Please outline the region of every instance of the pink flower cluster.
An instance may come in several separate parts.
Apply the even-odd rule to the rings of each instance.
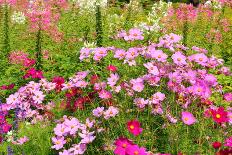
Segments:
[[[57,124],[55,128],[54,129],[55,136],[53,138],[52,136],[52,141],[53,145],[52,148],[56,150],[60,150],[59,155],[73,155],[84,154],[87,148],[87,145],[93,142],[96,136],[95,137],[94,125],[94,121],[90,121],[89,117],[88,119],[87,117],[85,124],[80,123],[79,120],[74,117],[72,117],[68,118],[67,116],[63,116],[63,120]],[[80,139],[79,143],[75,144],[69,143],[72,142],[66,139],[73,139],[77,137],[78,135]],[[71,147],[67,149],[68,146],[72,146]]]
[[[124,30],[120,31],[117,35],[117,38],[122,38],[126,41],[127,41],[143,40],[144,38],[143,33],[140,29],[136,28],[131,28],[133,29],[130,29],[128,33]]]
[[[27,70],[26,74],[22,77],[25,79],[29,78],[38,79],[42,79],[43,77],[43,72],[39,70],[37,70],[34,68],[29,68],[31,69]]]
[[[23,52],[24,51],[14,51],[10,53],[9,58],[10,63],[15,64],[23,65],[23,66],[28,68],[29,67],[33,66],[34,65],[36,61],[33,59],[29,58],[29,55],[28,54]]]
[[[10,131],[10,130],[12,126],[12,125],[7,122],[6,117],[8,114],[9,113],[5,110],[3,110],[3,105],[0,105],[0,145],[3,139],[3,135]]]
[[[94,116],[98,118],[102,116],[104,117],[104,119],[108,120],[108,119],[116,116],[119,112],[118,108],[111,106],[106,110],[104,111],[105,108],[103,107],[98,107],[96,108],[92,111],[93,115]]]
[[[55,89],[55,84],[47,81],[45,79],[41,79],[39,83],[36,83],[32,81],[27,84],[27,85],[20,88],[16,93],[12,94],[7,98],[6,99],[6,104],[3,104],[3,108],[6,110],[18,110],[17,117],[21,119],[27,118],[31,118],[32,119],[32,123],[34,123],[39,120],[42,120],[47,117],[40,114],[41,109],[43,111],[50,109],[51,106],[49,104],[47,105],[43,105],[42,103],[44,100],[46,95],[44,94],[43,90],[47,92],[51,91]]]

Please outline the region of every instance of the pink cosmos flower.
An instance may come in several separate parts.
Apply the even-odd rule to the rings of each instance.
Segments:
[[[225,101],[230,102],[232,102],[232,93],[225,93],[223,97]]]
[[[182,120],[185,124],[190,125],[194,124],[196,121],[196,120],[192,113],[185,111],[186,112],[182,112]]]
[[[68,128],[63,124],[57,124],[57,125],[54,129],[55,135],[62,137],[63,136],[67,135],[68,131],[69,133],[69,128]]]
[[[28,137],[24,136],[25,137],[22,137],[17,140],[17,144],[20,145],[22,145],[28,141],[29,141]]]
[[[128,60],[132,60],[136,58],[138,55],[139,57],[139,53],[137,48],[129,48],[126,53],[125,59],[126,58]]]
[[[88,82],[81,80],[82,81],[77,81],[75,84],[76,87],[79,88],[86,88],[86,87],[88,84]]]
[[[119,75],[116,73],[114,74],[110,74],[110,77],[108,78],[107,79],[108,82],[106,83],[112,87],[116,85],[116,84],[119,79]]]
[[[79,58],[82,62],[82,60],[90,57],[91,53],[91,49],[87,48],[82,48],[80,52],[80,57]]]
[[[102,114],[104,114],[104,118],[107,119],[112,118],[110,117],[115,117],[119,112],[118,108],[111,106],[107,109],[109,110],[107,110]]]
[[[65,119],[64,123],[67,127],[67,131],[72,135],[73,135],[78,131],[79,127],[79,121],[75,118],[70,119],[72,120],[66,119]]]
[[[94,112],[92,112],[95,117],[101,117],[102,116],[104,111],[104,107],[97,107],[97,108],[92,111]]]
[[[141,135],[141,133],[143,129],[139,127],[141,126],[140,125],[139,121],[135,120],[134,120],[127,122],[127,127],[129,132],[133,134],[134,136],[138,136],[140,133]]]
[[[100,98],[103,99],[108,99],[112,98],[112,94],[108,91],[103,89],[98,93]]]
[[[156,59],[157,61],[162,62],[166,62],[166,60],[168,57],[167,53],[166,55],[162,50],[152,50],[151,53],[151,57]]]
[[[59,155],[73,155],[68,151],[70,150],[63,150],[63,152],[59,152]]]
[[[224,145],[230,148],[232,148],[232,137],[230,137],[225,140],[225,144]]]
[[[88,144],[94,141],[96,137],[95,135],[94,137],[94,132],[90,132],[85,130],[82,130],[82,132],[77,134],[83,139],[79,142],[81,143],[86,144]]]
[[[156,76],[159,75],[159,71],[157,67],[152,64],[154,63],[151,62],[149,62],[143,65],[148,69],[148,71],[149,73]]]
[[[96,91],[102,90],[106,88],[106,82],[101,82],[99,83],[95,83],[94,86],[94,90],[98,90]]]
[[[121,49],[116,49],[118,50],[115,50],[114,58],[116,58],[120,60],[124,59],[126,55],[126,54],[125,50]]]
[[[229,124],[232,125],[232,112],[228,112],[227,115]]]
[[[186,58],[181,52],[177,52],[173,54],[172,57],[173,60],[175,64],[180,65],[186,65],[187,63],[186,62]]]
[[[148,155],[145,148],[143,147],[140,148],[138,145],[129,145],[126,150],[126,153],[129,155]]]
[[[152,102],[153,104],[157,104],[161,102],[165,99],[165,94],[161,93],[162,92],[158,92],[152,95]]]
[[[131,141],[126,138],[121,137],[117,139],[114,144],[116,145],[116,149],[114,150],[114,154],[119,155],[126,155],[126,151],[127,149],[130,145],[134,145],[132,141]]]
[[[127,41],[142,40],[144,39],[143,34],[143,33],[140,29],[136,28],[133,28],[129,30],[129,35],[124,36],[124,39]]]
[[[208,61],[208,57],[204,54],[202,53],[197,54],[193,55],[194,59],[194,61],[203,66],[206,66]]]
[[[64,137],[52,137],[52,141],[54,145],[51,147],[54,149],[59,150],[63,148],[64,144],[66,144],[66,139],[65,141]]]
[[[149,101],[144,99],[145,98],[135,98],[134,100],[134,104],[138,107],[142,109],[143,108],[147,105]]]
[[[33,99],[35,103],[41,104],[44,99],[45,96],[42,91],[35,91],[34,94]]]
[[[80,143],[81,144],[76,144],[72,145],[72,146],[69,150],[69,152],[74,154],[75,155],[84,154],[84,152],[85,152],[87,148],[86,144]]]

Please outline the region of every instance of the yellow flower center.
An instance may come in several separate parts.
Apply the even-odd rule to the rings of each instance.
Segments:
[[[139,155],[139,153],[140,152],[136,151],[135,150],[134,155]]]
[[[130,125],[130,129],[134,130],[133,129],[135,128],[134,125]]]
[[[187,121],[190,119],[186,117],[185,116],[184,120]]]
[[[181,61],[181,58],[177,58],[177,61]]]
[[[124,143],[122,146],[124,148],[128,147],[126,146],[128,145]]]
[[[221,118],[221,115],[220,114],[216,114],[216,118],[219,118],[217,119]]]

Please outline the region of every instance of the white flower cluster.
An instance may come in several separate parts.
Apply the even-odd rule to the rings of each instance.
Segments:
[[[168,15],[168,10],[172,5],[172,3],[170,2],[167,3],[160,0],[159,3],[155,3],[152,8],[148,15],[148,23],[144,22],[134,24],[136,25],[134,26],[140,28],[144,32],[148,33],[153,32],[157,32],[161,29],[162,25],[161,26],[160,20],[164,17]]]
[[[96,5],[100,5],[102,9],[103,8],[106,8],[108,3],[108,0],[75,0],[77,4],[81,10],[81,12],[89,11],[91,12],[95,10],[96,6]]]
[[[12,22],[19,24],[24,24],[26,20],[26,18],[23,12],[18,12],[14,11],[11,18],[12,20]]]
[[[211,7],[215,9],[222,9],[222,5],[221,2],[220,2],[217,0],[209,0],[207,1],[206,1],[204,5],[207,7]]]
[[[169,9],[172,5],[172,3],[170,2],[167,3],[162,1],[163,0],[160,0],[159,3],[155,3],[152,8],[151,12],[149,12],[148,17],[149,22],[154,23],[155,23],[159,22],[161,18],[167,16],[168,14],[168,7]]]

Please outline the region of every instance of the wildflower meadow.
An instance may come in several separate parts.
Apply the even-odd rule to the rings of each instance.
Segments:
[[[77,155],[81,154],[92,155],[232,155],[232,150],[232,8],[232,0],[171,0],[167,1],[157,0],[0,0],[0,155]]]

